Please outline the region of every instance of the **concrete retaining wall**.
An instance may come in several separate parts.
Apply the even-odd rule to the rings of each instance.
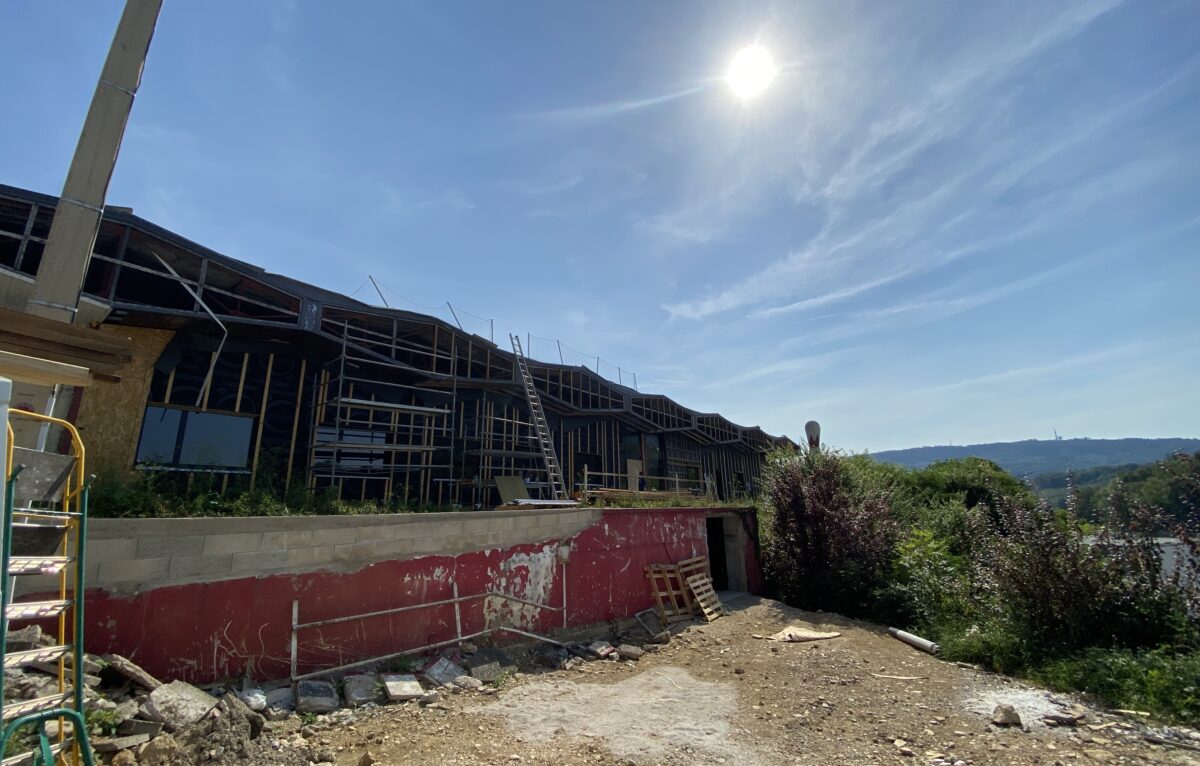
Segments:
[[[158,676],[202,682],[248,674],[273,679],[287,675],[293,602],[303,623],[419,605],[410,611],[302,631],[298,641],[300,670],[322,668],[437,642],[502,625],[543,633],[627,618],[654,603],[643,570],[648,565],[708,554],[708,518],[721,516],[731,581],[754,592],[760,587],[754,510],[676,508],[537,511],[319,517],[95,520],[90,534],[85,642],[89,652],[124,654]],[[456,594],[472,598],[459,606],[427,606]],[[527,603],[487,596],[502,592]]]
[[[541,510],[345,516],[158,519],[98,519],[90,522],[87,563],[88,586],[117,593],[182,584],[315,571],[352,572],[382,560],[401,560],[418,556],[446,555],[568,538],[600,519],[600,510],[555,509]]]

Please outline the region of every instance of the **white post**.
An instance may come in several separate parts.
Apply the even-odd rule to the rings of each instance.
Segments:
[[[456,631],[456,638],[461,644],[462,634],[461,615],[460,602],[458,601],[459,595],[457,580],[452,580],[452,595],[454,600],[454,604]]]
[[[291,656],[290,659],[290,670],[291,676],[290,680],[294,683],[298,672],[298,649],[297,630],[296,626],[299,624],[298,615],[299,604],[298,600],[293,600],[292,605],[292,625],[290,647]]]

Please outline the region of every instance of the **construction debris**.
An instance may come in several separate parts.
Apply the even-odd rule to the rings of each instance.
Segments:
[[[380,677],[374,674],[347,675],[343,681],[343,696],[348,707],[359,707],[363,705],[381,701],[383,696]]]
[[[102,656],[103,661],[110,670],[128,679],[139,686],[149,691],[154,691],[164,684],[160,681],[130,660],[114,653]]]
[[[1001,727],[1022,727],[1022,721],[1014,706],[1010,704],[999,704],[994,710],[990,721],[995,725]]]
[[[339,697],[335,686],[330,682],[322,680],[305,680],[299,682],[297,686],[298,691],[296,707],[299,712],[306,713],[327,713],[340,709]]]
[[[455,678],[464,674],[464,669],[446,656],[441,656],[422,672],[423,676],[436,686],[446,686],[452,684]]]
[[[151,720],[164,723],[169,730],[176,731],[197,722],[218,704],[218,700],[205,692],[183,681],[174,681],[153,690],[143,708]]]
[[[392,701],[405,701],[419,698],[423,696],[424,690],[415,675],[384,675],[382,678],[387,698]]]
[[[832,639],[842,636],[840,632],[827,632],[817,631],[793,625],[789,626],[774,634],[766,635],[752,634],[752,638],[774,641],[797,643]]]

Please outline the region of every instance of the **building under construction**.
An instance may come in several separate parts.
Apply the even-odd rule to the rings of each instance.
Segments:
[[[224,490],[299,484],[349,500],[375,500],[410,506],[489,506],[498,503],[497,477],[520,477],[532,496],[552,496],[547,466],[515,353],[433,316],[372,306],[216,253],[119,208],[105,209],[83,287],[79,316],[96,315],[101,332],[131,341],[133,358],[105,381],[72,392],[56,405],[77,424],[92,454],[106,456],[105,470],[169,472],[192,479],[204,473]],[[611,381],[586,368],[529,359],[527,365],[568,491],[599,487],[685,490],[729,499],[753,490],[766,452],[789,441],[711,414],[695,412],[662,395],[645,394]],[[57,202],[54,197],[0,184],[0,305],[21,306],[34,281]],[[55,352],[53,338],[39,342],[12,326],[0,330],[0,348],[22,353]],[[5,322],[29,321],[27,316],[11,312]]]

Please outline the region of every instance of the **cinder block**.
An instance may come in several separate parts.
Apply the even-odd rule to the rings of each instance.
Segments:
[[[86,553],[89,559],[98,561],[109,560],[126,560],[136,556],[138,545],[137,539],[88,539],[86,546]]]
[[[199,556],[204,552],[206,537],[202,535],[188,535],[175,537],[142,537],[137,542],[137,556],[141,558]]]
[[[315,546],[303,548],[295,548],[287,550],[286,565],[289,569],[302,569],[306,567],[316,567],[330,563],[333,559],[334,547],[330,546]]]
[[[372,541],[386,541],[393,540],[396,536],[397,528],[393,525],[378,525],[358,528],[357,533],[357,542]]]
[[[281,548],[276,550],[266,550],[238,553],[232,554],[232,574],[265,573],[286,568],[288,561],[288,553],[286,549]]]
[[[559,525],[562,521],[561,514],[547,514],[539,516],[538,521],[538,525],[543,528],[548,527],[554,527]]]
[[[398,526],[395,537],[398,538],[403,537],[413,539],[431,536],[435,534],[435,526],[432,522],[423,521],[421,522],[412,522],[404,523]]]
[[[435,553],[444,551],[454,547],[455,540],[438,537],[425,537],[412,540],[413,550],[414,553]]]
[[[357,529],[354,527],[330,527],[322,529],[315,529],[312,531],[311,542],[313,546],[330,546],[351,543],[355,542],[357,538]]]
[[[206,536],[203,552],[207,555],[217,555],[259,550],[261,546],[262,533],[255,532],[253,533],[221,534]]]
[[[266,532],[262,533],[262,539],[260,545],[260,550],[269,551],[282,550],[286,549],[286,532],[282,531],[276,531],[274,532]]]
[[[375,560],[376,544],[374,541],[354,543],[334,546],[334,561],[340,563],[369,563]]]
[[[514,520],[514,528],[519,529],[526,529],[535,528],[539,525],[539,520],[537,516],[531,515],[519,517]]]
[[[505,531],[514,529],[516,520],[510,516],[505,517],[498,517],[491,522],[491,531]]]
[[[167,576],[171,580],[210,577],[218,580],[231,574],[233,554],[206,556],[202,555],[171,557]]]
[[[481,519],[476,519],[463,522],[463,534],[470,536],[485,534],[493,530],[493,528],[491,520]]]
[[[379,541],[376,543],[375,552],[377,559],[381,560],[404,557],[413,553],[414,547],[414,541],[411,539],[393,539],[395,540]]]
[[[100,565],[97,584],[101,586],[116,584],[130,585],[135,583],[157,586],[168,574],[170,558],[155,558],[153,559],[134,559],[122,561],[114,560],[102,561]]]
[[[312,530],[289,530],[284,533],[285,537],[284,542],[286,548],[290,549],[311,546]]]

